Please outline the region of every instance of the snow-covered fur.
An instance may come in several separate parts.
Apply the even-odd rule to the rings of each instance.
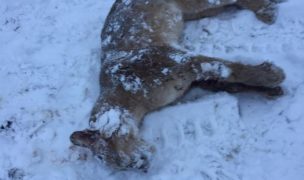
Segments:
[[[120,169],[136,168],[146,170],[149,166],[149,161],[155,149],[138,136],[139,127],[145,115],[150,112],[172,103],[182,96],[191,86],[196,85],[207,88],[212,88],[234,92],[245,90],[253,90],[265,92],[269,95],[281,95],[280,83],[284,80],[285,76],[280,68],[268,62],[258,65],[247,65],[229,62],[221,59],[199,55],[194,55],[179,48],[178,45],[185,21],[216,15],[233,5],[252,10],[261,21],[270,24],[274,22],[276,11],[274,1],[266,0],[143,0],[116,0],[108,16],[101,34],[102,46],[102,66],[100,80],[101,89],[100,96],[91,112],[90,126],[88,130],[74,132],[70,137],[73,144],[88,148],[108,165]]]

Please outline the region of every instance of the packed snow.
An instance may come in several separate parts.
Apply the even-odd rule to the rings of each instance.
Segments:
[[[254,180],[258,179],[269,180],[304,180],[304,113],[303,109],[304,95],[304,9],[304,0],[291,0],[280,5],[279,15],[276,23],[270,26],[259,22],[251,12],[245,10],[228,12],[218,16],[188,23],[185,32],[183,44],[186,49],[195,53],[253,64],[268,60],[283,68],[287,77],[283,85],[285,96],[275,99],[268,99],[253,93],[247,93],[232,95],[224,92],[214,93],[198,90],[193,90],[179,103],[150,114],[146,117],[140,133],[147,141],[155,146],[156,152],[147,173],[136,171],[116,171],[106,166],[85,149],[70,145],[69,136],[73,131],[87,128],[90,111],[97,98],[100,89],[98,83],[100,67],[100,31],[114,0],[95,1],[91,0],[39,0],[17,1],[0,0],[0,124],[0,180],[55,180],[92,180],[101,179],[114,180],[123,179],[138,180],[145,179],[156,180],[185,179],[202,180]],[[164,68],[163,73],[169,72]]]

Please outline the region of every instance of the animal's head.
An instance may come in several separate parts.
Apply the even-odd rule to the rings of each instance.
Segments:
[[[140,169],[146,171],[149,166],[149,161],[151,156],[154,151],[154,148],[146,143],[145,141],[131,134],[127,135],[122,135],[114,134],[110,137],[107,137],[101,133],[97,130],[84,130],[74,132],[70,137],[71,142],[75,145],[84,147],[89,149],[98,157],[108,165],[120,170],[129,169]]]

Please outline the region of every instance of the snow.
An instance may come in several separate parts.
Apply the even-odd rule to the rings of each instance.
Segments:
[[[220,2],[224,2],[223,1],[227,3],[229,2],[233,2],[231,3],[238,1],[236,0],[227,0],[229,1],[225,0],[208,0],[208,3],[218,5],[222,3]]]
[[[113,0],[94,1],[64,0],[46,0],[14,1],[0,0],[0,88],[0,179],[6,180],[10,179],[39,180],[43,179],[80,180],[106,179],[111,180],[122,179],[153,179],[157,180],[168,179],[200,179],[209,180],[214,179],[253,180],[257,179],[302,180],[304,176],[304,128],[304,114],[303,110],[304,94],[304,21],[303,0],[294,0],[281,4],[278,19],[274,25],[268,26],[258,21],[250,11],[229,12],[217,17],[188,23],[183,43],[186,48],[196,53],[254,64],[269,60],[283,68],[286,73],[287,78],[283,85],[286,93],[283,97],[271,100],[252,93],[233,95],[225,93],[211,93],[197,90],[191,91],[188,98],[175,105],[150,114],[146,118],[140,133],[145,139],[156,147],[156,152],[149,171],[145,173],[134,171],[115,172],[95,158],[89,151],[70,145],[69,136],[73,131],[88,128],[89,114],[99,92],[98,79],[100,67],[100,31]]]
[[[209,0],[207,1],[211,4],[220,4],[220,0]]]
[[[174,60],[175,62],[180,63],[187,61],[188,58],[187,55],[183,54],[173,53],[174,54],[169,54],[170,59]]]
[[[135,76],[127,76],[129,77],[124,76],[120,76],[120,81],[122,82],[123,88],[127,91],[129,91],[133,93],[137,93],[136,92],[141,90],[142,89],[142,85],[141,80],[139,77]]]
[[[231,75],[231,70],[223,64],[219,62],[211,62],[209,63],[201,63],[201,68],[203,72],[209,72],[216,73],[220,76],[219,77],[225,78],[229,77],[230,73]]]
[[[100,116],[96,121],[96,123],[94,123],[94,128],[98,129],[106,135],[106,137],[111,137],[112,134],[119,128],[120,124],[120,119],[121,113],[119,109],[115,109],[113,108],[100,115]]]
[[[226,171],[228,171],[230,163],[235,163],[234,156],[238,156],[239,150],[246,142],[246,138],[242,136],[243,134],[243,123],[240,119],[238,108],[238,103],[236,98],[225,93],[220,93],[215,95],[211,95],[200,99],[196,101],[169,107],[159,112],[150,114],[146,119],[144,130],[144,136],[155,145],[158,152],[153,162],[152,171],[157,172],[152,179],[174,179],[178,177],[178,179],[209,179],[215,179],[222,176],[227,176]],[[229,174],[230,178],[237,178],[236,174]],[[160,164],[167,164],[161,167]]]
[[[168,75],[170,71],[168,68],[164,68],[161,72],[163,73],[161,74]]]
[[[90,124],[90,128],[96,130],[100,130],[100,131],[106,138],[110,138],[114,132],[116,132],[120,135],[124,135],[132,133],[131,132],[135,134],[138,133],[137,130],[136,122],[132,119],[129,112],[125,110],[123,110],[118,107],[113,107],[106,111],[101,114],[97,114],[97,117],[96,122],[91,122]]]

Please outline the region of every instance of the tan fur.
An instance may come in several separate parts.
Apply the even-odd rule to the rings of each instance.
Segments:
[[[194,56],[183,50],[176,48],[182,33],[185,20],[191,20],[215,15],[223,11],[229,6],[233,5],[252,10],[258,18],[266,23],[272,23],[275,18],[275,2],[268,0],[223,0],[218,4],[211,4],[206,0],[116,0],[107,18],[101,35],[102,43],[102,66],[100,79],[101,93],[92,111],[90,119],[90,130],[74,132],[70,137],[73,144],[89,148],[108,165],[120,169],[137,168],[147,170],[154,149],[138,136],[138,129],[145,115],[150,112],[172,103],[182,96],[194,83],[204,88],[226,90],[230,92],[235,92],[247,90],[252,90],[269,93],[267,95],[281,95],[282,91],[278,86],[284,80],[285,76],[282,70],[276,66],[267,62],[256,66],[229,62],[221,59],[203,56],[204,55]]]

